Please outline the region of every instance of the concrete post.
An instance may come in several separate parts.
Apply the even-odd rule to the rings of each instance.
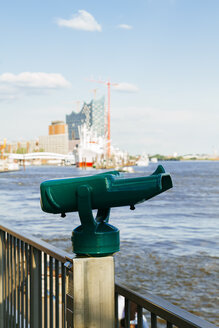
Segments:
[[[91,258],[92,257],[77,258],[73,259],[73,298],[74,302],[73,306],[74,328],[115,328],[115,298],[114,265],[114,260],[112,256],[107,257]]]

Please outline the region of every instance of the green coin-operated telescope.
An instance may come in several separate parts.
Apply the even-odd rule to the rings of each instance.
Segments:
[[[41,206],[43,211],[56,214],[60,213],[63,218],[65,213],[78,211],[81,222],[81,225],[74,229],[72,236],[73,250],[76,254],[85,254],[93,256],[105,256],[119,251],[120,242],[119,237],[119,230],[108,223],[110,211],[110,207],[130,206],[130,209],[135,209],[135,205],[145,201],[167,190],[172,187],[172,181],[170,175],[166,173],[163,167],[160,164],[152,175],[145,177],[130,178],[126,179],[120,176],[118,171],[112,171],[95,175],[76,178],[69,178],[45,181],[40,185],[41,193]],[[96,218],[93,217],[92,210],[97,209],[97,213]]]

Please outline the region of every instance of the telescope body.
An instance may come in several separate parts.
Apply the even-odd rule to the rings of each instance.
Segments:
[[[90,176],[52,180],[43,182],[40,187],[41,193],[41,206],[43,211],[56,214],[60,213],[65,217],[65,213],[78,211],[81,222],[81,225],[73,230],[72,237],[73,251],[77,254],[85,254],[91,256],[105,256],[119,251],[120,245],[119,230],[108,223],[110,211],[110,207],[117,207],[129,205],[131,209],[135,209],[134,205],[145,201],[163,192],[172,187],[172,181],[170,175],[166,173],[161,164],[152,175],[145,177],[127,178],[120,177],[119,172],[113,171]],[[98,209],[96,218],[93,217],[92,209]]]
[[[118,171],[113,171],[95,175],[75,178],[69,178],[44,181],[40,186],[41,192],[41,206],[43,211],[54,214],[72,212],[78,211],[78,197],[80,193],[80,189],[86,185],[90,192],[91,209],[103,209],[128,205],[132,207],[136,204],[143,202],[159,194],[172,187],[172,183],[170,175],[166,174],[162,166],[158,166],[158,168],[152,175],[145,177],[130,178],[126,179],[120,177]]]

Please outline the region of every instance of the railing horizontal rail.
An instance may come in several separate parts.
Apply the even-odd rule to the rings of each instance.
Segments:
[[[41,251],[63,263],[65,263],[67,259],[71,261],[74,256],[71,254],[61,250],[51,245],[44,241],[34,237],[31,235],[27,235],[23,233],[22,234],[14,229],[12,230],[6,225],[0,225],[0,230],[2,230],[6,232],[20,240]]]
[[[194,328],[194,327],[209,328],[216,328],[217,326],[206,321],[193,314],[188,312],[157,296],[146,292],[142,295],[139,294],[117,283],[116,282],[115,289],[116,293],[123,296],[128,299],[132,302],[136,304],[154,314],[179,327]]]

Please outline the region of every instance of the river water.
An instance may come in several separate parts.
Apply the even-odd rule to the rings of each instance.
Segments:
[[[120,229],[121,243],[121,251],[115,255],[116,269],[116,278],[123,284],[142,294],[147,291],[154,293],[187,310],[219,326],[219,162],[195,162],[161,162],[167,172],[171,174],[174,187],[170,190],[157,196],[142,204],[137,205],[135,211],[130,211],[128,207],[111,209],[110,223]],[[25,233],[31,234],[71,253],[71,232],[80,223],[77,213],[68,213],[64,219],[58,216],[41,212],[39,187],[41,182],[48,179],[81,176],[99,173],[102,170],[81,170],[74,167],[61,167],[42,166],[38,167],[28,167],[23,171],[0,174],[0,223],[9,225],[13,228]],[[146,168],[135,167],[135,174],[124,174],[125,177],[146,176],[152,173],[158,165],[150,163]]]

